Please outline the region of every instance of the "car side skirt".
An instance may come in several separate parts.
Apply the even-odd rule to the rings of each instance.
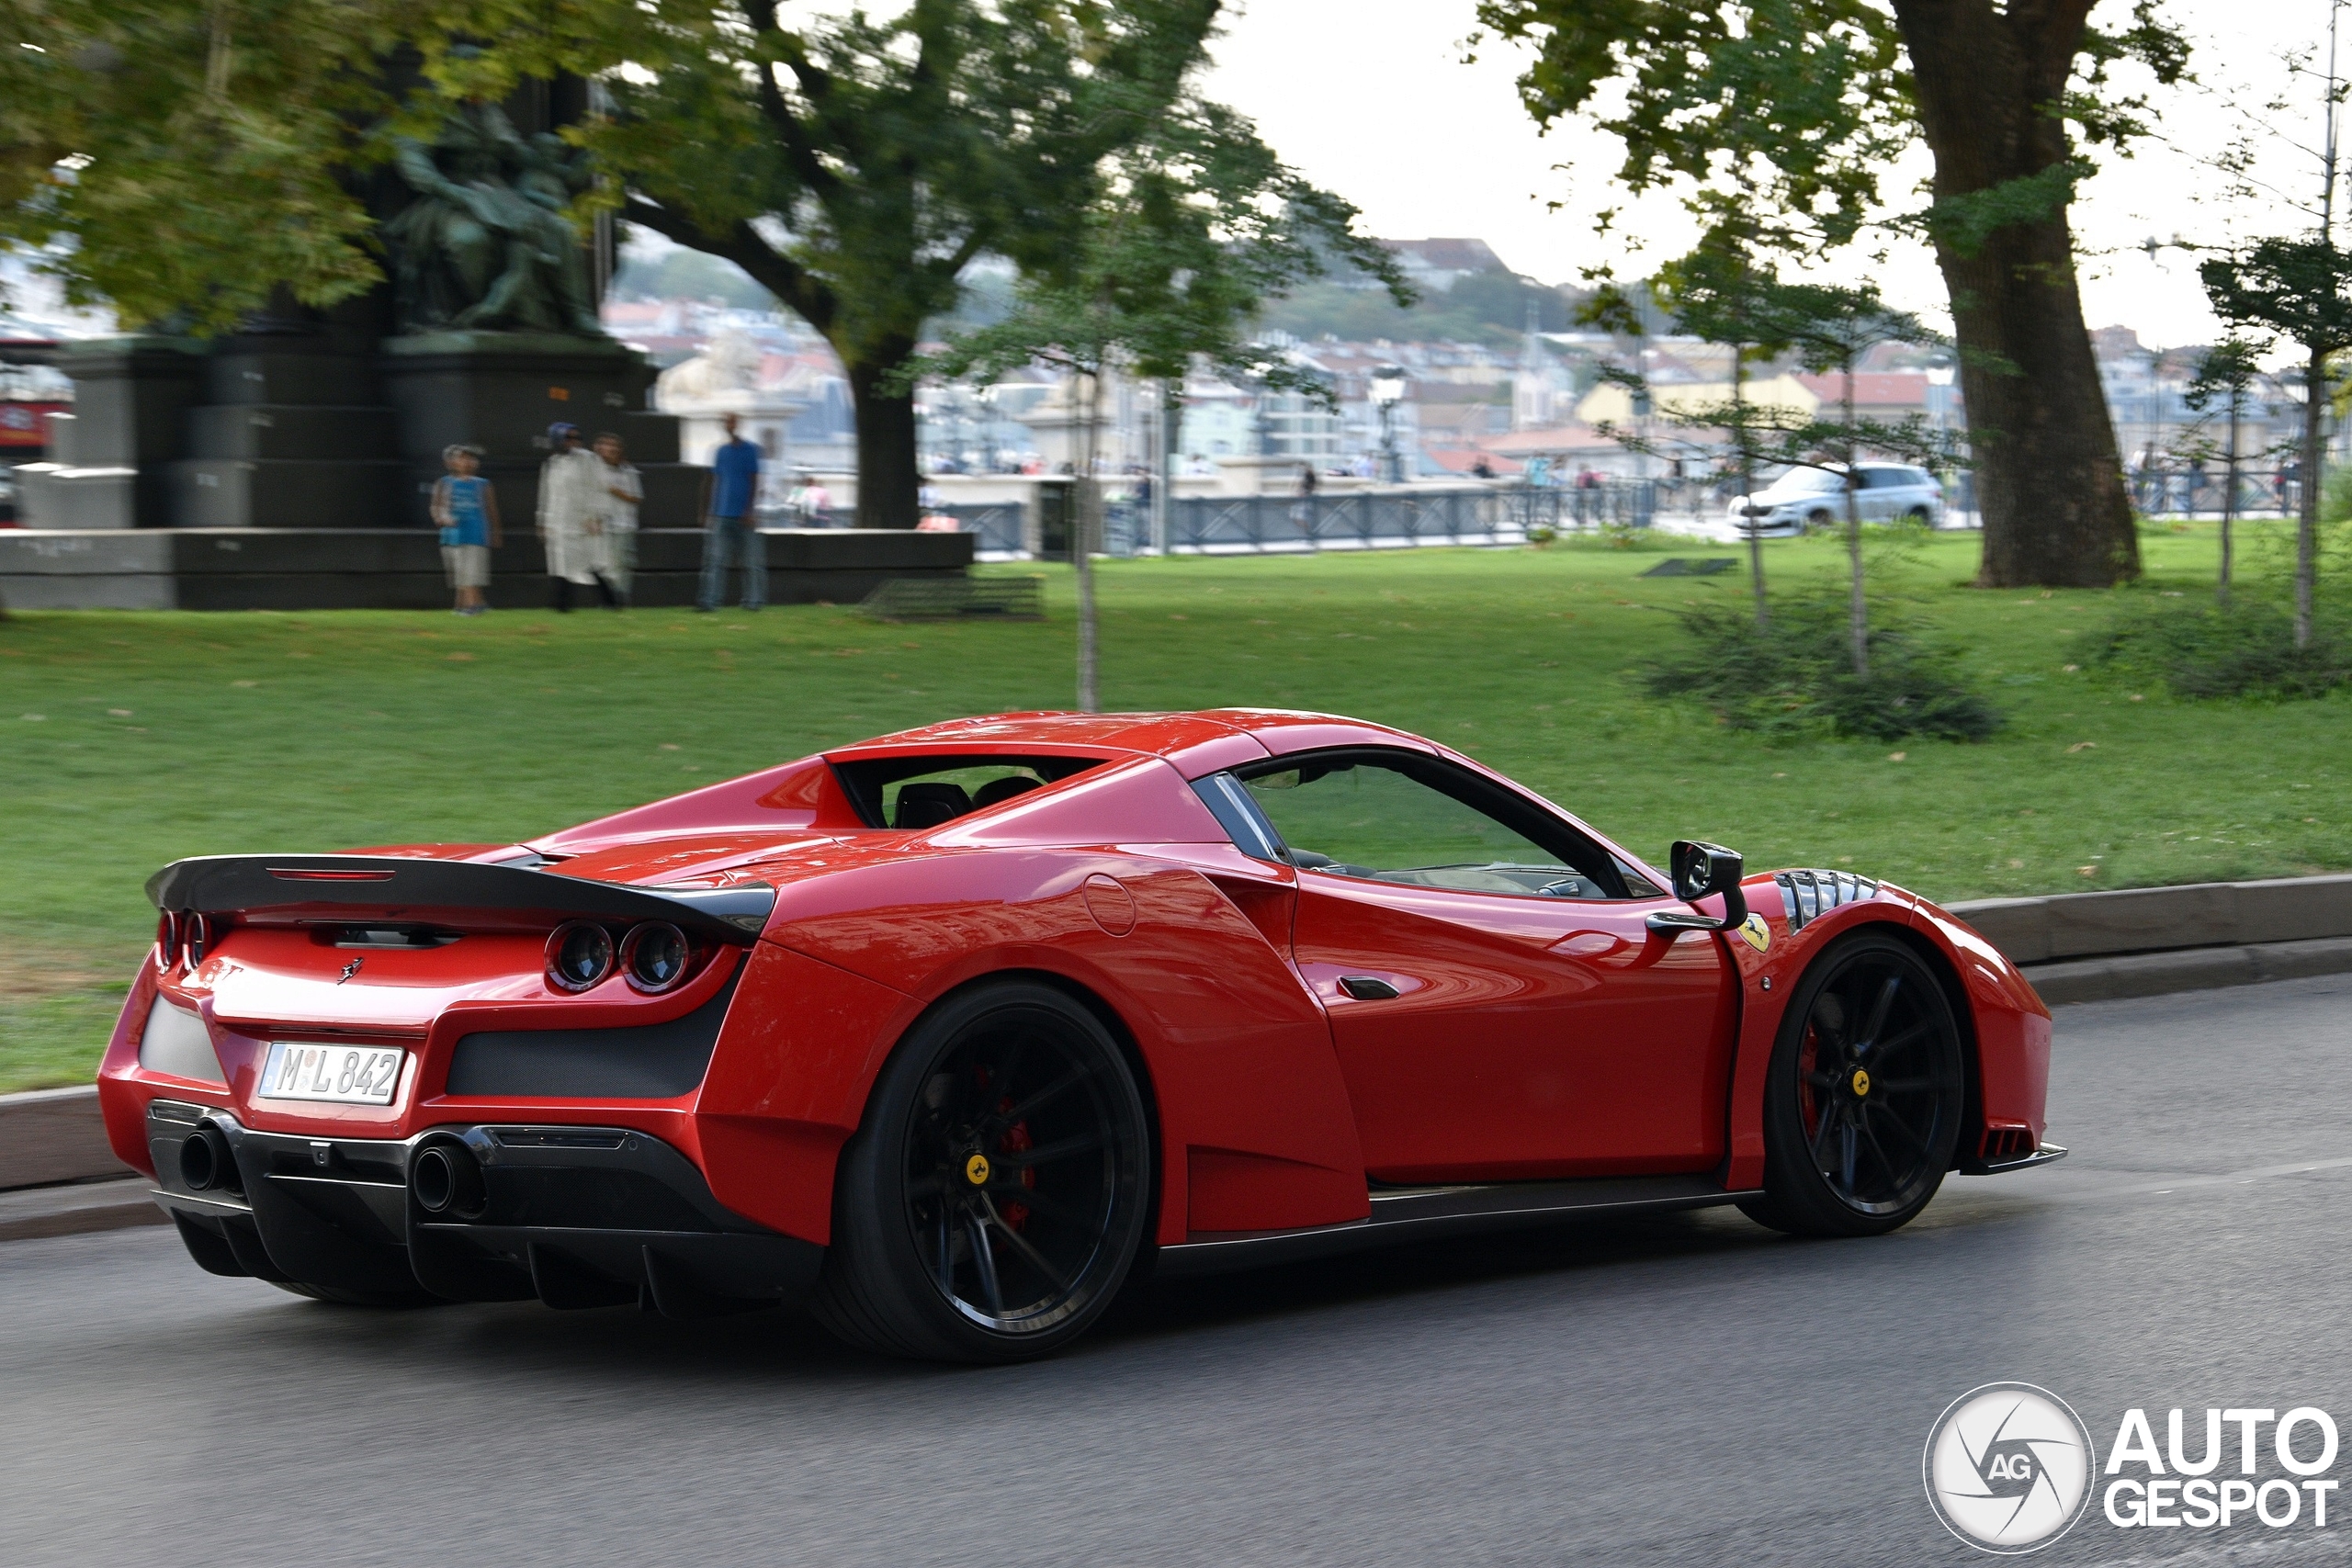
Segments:
[[[1761,1195],[1760,1190],[1725,1190],[1709,1175],[1658,1176],[1372,1190],[1370,1218],[1343,1224],[1285,1231],[1246,1233],[1194,1233],[1183,1243],[1160,1247],[1157,1273],[1159,1278],[1182,1278],[1333,1256],[1377,1247],[1523,1228],[1596,1214],[1666,1212],[1727,1205]]]

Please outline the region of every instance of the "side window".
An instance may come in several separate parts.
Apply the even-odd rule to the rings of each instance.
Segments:
[[[1524,801],[1436,759],[1350,751],[1249,769],[1242,781],[1249,802],[1280,838],[1275,853],[1304,870],[1380,882],[1470,892],[1592,899],[1626,897],[1623,879],[1611,859],[1573,830]]]

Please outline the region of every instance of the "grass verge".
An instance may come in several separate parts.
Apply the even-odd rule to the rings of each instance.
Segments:
[[[1916,623],[1965,649],[2007,726],[1987,743],[1775,739],[1731,731],[1696,704],[1645,696],[1637,671],[1676,644],[1676,614],[1747,594],[1746,576],[1641,578],[1664,555],[1733,555],[1736,549],[1659,538],[1625,549],[1439,550],[1107,563],[1101,571],[1105,701],[1121,708],[1292,705],[1354,714],[1434,736],[1522,780],[1654,860],[1679,835],[1738,846],[1754,865],[1851,865],[1942,898],[2305,873],[2352,866],[2352,695],[2297,704],[2177,703],[2164,692],[2069,669],[2069,646],[2124,594],[1970,590],[1975,540],[1947,536],[1880,560],[1876,579]],[[179,855],[433,840],[507,841],[867,735],[967,713],[1068,705],[1072,652],[1068,572],[1047,571],[1051,619],[1041,625],[881,626],[829,605],[722,613],[288,614],[26,613],[0,626],[0,1091],[86,1077],[153,923],[140,884]],[[2148,539],[2150,579],[2131,595],[2204,595],[2215,553],[2209,529]],[[1767,548],[1774,589],[1825,588],[1844,568],[1837,541],[1790,540]]]

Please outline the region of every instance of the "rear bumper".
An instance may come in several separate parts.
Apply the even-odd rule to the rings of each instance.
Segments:
[[[558,1309],[635,1303],[678,1317],[794,1303],[815,1280],[824,1248],[770,1230],[720,1205],[695,1164],[669,1144],[633,1129],[503,1124],[438,1126],[402,1140],[326,1138],[252,1131],[225,1111],[159,1100],[148,1107],[144,1129],[159,1179],[154,1197],[172,1216],[197,1263],[211,1271],[387,1297],[427,1295],[458,1301],[538,1300]],[[218,1156],[210,1181],[196,1186],[182,1155],[193,1137]],[[418,1196],[419,1157],[434,1150],[425,1188],[438,1212]],[[443,1178],[453,1169],[465,1173],[453,1199]]]

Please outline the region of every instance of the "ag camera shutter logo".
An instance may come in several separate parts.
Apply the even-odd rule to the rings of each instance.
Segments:
[[[1931,1429],[1922,1460],[1927,1495],[1939,1520],[1962,1541],[1990,1553],[2011,1555],[2033,1551],[2060,1538],[2081,1517],[2090,1499],[2096,1460],[2087,1428],[2069,1405],[2045,1389],[2020,1382],[1996,1382],[1973,1389],[1949,1405]]]

